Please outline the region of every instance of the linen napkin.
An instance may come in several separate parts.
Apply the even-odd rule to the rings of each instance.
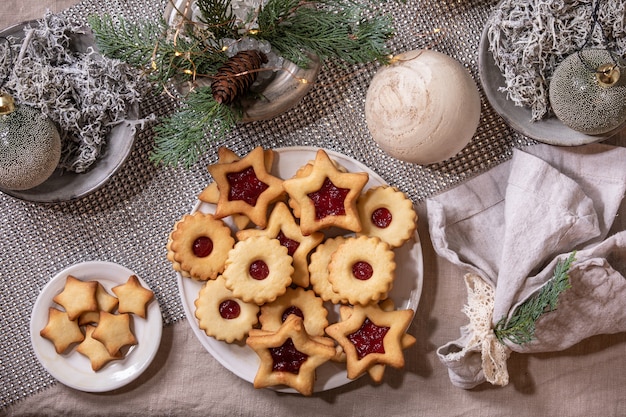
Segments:
[[[546,352],[563,350],[590,336],[626,331],[626,230],[607,237],[626,190],[626,148],[594,144],[580,147],[555,147],[547,145],[537,145],[514,151],[511,159],[453,189],[427,200],[429,230],[436,253],[464,270],[464,279],[468,292],[468,302],[463,308],[470,322],[461,328],[459,339],[449,342],[437,350],[438,357],[448,369],[451,382],[456,386],[468,389],[487,381],[495,385],[506,385],[508,381],[506,362],[511,352]],[[534,336],[529,343],[518,344],[506,339],[498,340],[493,330],[497,322],[514,314],[516,308],[549,283],[559,262],[564,262],[571,254],[573,258],[569,272],[570,288],[561,293],[555,310],[542,314],[536,322]]]

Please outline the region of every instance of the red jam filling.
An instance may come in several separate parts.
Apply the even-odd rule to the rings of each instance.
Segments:
[[[351,343],[355,346],[359,360],[371,353],[385,353],[383,340],[389,329],[389,327],[380,327],[371,322],[369,318],[366,318],[364,322],[357,331],[347,336]]]
[[[204,257],[208,256],[212,253],[213,247],[213,241],[208,237],[203,236],[196,238],[192,245],[192,249],[193,253],[196,257]]]
[[[304,315],[301,309],[295,306],[289,306],[283,313],[282,318],[282,322],[283,322],[287,319],[289,315],[294,314],[298,316],[303,319],[304,319]]]
[[[236,301],[232,300],[224,300],[219,306],[219,311],[221,317],[228,320],[237,318],[240,314],[241,309],[239,305]]]
[[[259,180],[252,166],[239,172],[233,173],[229,173],[226,175],[230,188],[228,197],[229,201],[242,200],[252,206],[255,206],[258,198],[268,187],[268,185]]]
[[[362,261],[357,261],[352,266],[352,273],[355,278],[359,280],[366,280],[370,279],[373,275],[373,267],[369,263]]]
[[[273,360],[273,371],[280,372],[289,372],[297,375],[301,366],[307,359],[309,356],[296,349],[291,338],[288,338],[282,346],[275,348],[270,348],[269,350]]]
[[[281,230],[278,234],[277,238],[281,244],[283,246],[287,247],[289,256],[293,256],[295,252],[299,246],[300,243],[285,236]]]
[[[391,224],[392,220],[392,213],[386,208],[382,207],[378,208],[372,213],[371,218],[372,223],[379,228],[387,228]]]
[[[346,197],[350,190],[345,188],[338,188],[331,182],[329,178],[326,178],[320,190],[308,194],[308,196],[313,202],[315,209],[316,219],[320,220],[328,216],[346,215],[344,203]]]
[[[268,277],[269,273],[269,268],[267,264],[262,260],[256,260],[250,264],[249,269],[249,273],[252,278],[256,280],[262,280]]]

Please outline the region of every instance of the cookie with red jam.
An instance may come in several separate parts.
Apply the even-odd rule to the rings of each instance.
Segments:
[[[214,216],[219,219],[235,214],[242,214],[246,216],[255,224],[260,227],[265,227],[267,222],[267,214],[269,205],[284,197],[284,191],[282,187],[283,180],[271,175],[266,167],[265,152],[262,147],[257,147],[242,159],[227,163],[216,163],[207,168],[217,184],[219,195]]]
[[[173,260],[173,267],[180,270],[196,280],[203,281],[216,278],[224,269],[229,251],[233,248],[235,241],[231,234],[230,228],[221,220],[217,219],[211,214],[197,212],[192,214],[188,214],[176,223],[170,237],[168,259]]]
[[[403,350],[411,346],[416,342],[415,338],[406,332],[412,320],[414,312],[410,309],[386,311],[380,308],[375,302],[366,306],[340,306],[341,321],[330,325],[326,329],[326,333],[335,340],[343,348],[346,358],[347,378],[356,379],[367,371],[375,382],[381,382],[384,372],[384,366],[389,366],[399,369],[404,367],[405,362]]]
[[[220,276],[213,280],[207,281],[201,289],[194,303],[196,308],[195,313],[199,327],[210,337],[230,343],[243,340],[258,321],[257,315],[259,311],[259,306],[253,303],[246,303],[234,297],[232,291],[226,288],[224,278]]]
[[[279,296],[283,294],[291,283],[294,270],[292,263],[292,257],[288,255],[288,249],[276,239],[272,239],[266,236],[256,236],[236,243],[234,247],[230,250],[223,275],[226,287],[232,291],[234,296],[246,302],[251,302],[259,305],[273,301]]]
[[[365,305],[386,298],[393,285],[396,267],[395,254],[389,245],[376,237],[362,236],[358,238],[347,238],[344,243],[339,246],[332,255],[328,268],[329,273],[328,278],[334,292],[338,294],[339,298],[347,300],[351,304]]]
[[[236,234],[238,240],[244,240],[250,237],[257,236],[266,236],[272,238],[278,239],[280,243],[288,249],[288,253],[293,259],[294,273],[292,279],[292,283],[306,289],[309,285],[308,256],[310,251],[314,249],[325,237],[321,232],[315,232],[308,235],[304,235],[288,207],[284,202],[278,202],[273,208],[268,221],[266,229],[246,229],[238,231]]]
[[[212,182],[198,195],[198,199],[203,202],[217,205],[220,195],[218,187],[216,182]],[[238,161],[241,159],[238,155],[231,150],[225,147],[220,147],[218,150],[218,163],[225,163],[226,164]],[[248,226],[250,219],[243,214],[234,214],[231,216],[235,226],[240,230]],[[273,150],[264,150],[264,159],[265,167],[268,172],[271,170],[275,154]]]
[[[369,189],[358,198],[357,207],[362,224],[362,229],[356,236],[375,236],[386,242],[393,248],[399,247],[412,237],[417,227],[417,214],[414,209],[412,201],[402,192],[392,186],[378,186]]]
[[[247,345],[253,349],[259,357],[260,361],[259,367],[254,380],[254,388],[261,388],[280,385],[288,386],[308,397],[313,394],[317,367],[336,357],[337,353],[332,340],[326,337],[313,337],[306,332],[302,318],[292,313],[276,332],[253,329],[246,341]]]
[[[324,336],[324,330],[328,324],[327,316],[328,312],[323,304],[323,300],[312,291],[299,288],[288,288],[285,293],[272,302],[261,306],[261,314],[259,318],[261,325],[261,329],[271,331],[277,331],[286,320],[290,314],[294,314],[302,318],[307,333],[313,336]]]
[[[305,176],[295,176],[283,182],[283,186],[290,198],[290,204],[294,209],[294,215],[299,216],[301,230],[304,235],[308,235],[314,232],[334,226],[355,232],[361,231],[361,224],[356,207],[356,201],[369,179],[369,175],[364,172],[350,173],[339,170],[323,149],[319,149],[309,174]]]

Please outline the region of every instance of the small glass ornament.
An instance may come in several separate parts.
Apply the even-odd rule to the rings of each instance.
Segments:
[[[52,175],[59,163],[61,155],[61,143],[60,136],[56,127],[52,121],[38,110],[26,105],[16,105],[12,97],[5,93],[0,93],[0,188],[11,190],[26,190],[41,184]]]
[[[584,49],[569,56],[557,66],[550,81],[549,92],[551,106],[557,118],[565,125],[574,130],[591,135],[605,134],[619,130],[626,122],[626,68],[623,62],[606,49]]]
[[[61,157],[61,142],[59,133],[54,123],[40,111],[29,106],[21,105],[16,105],[14,98],[8,93],[0,91],[0,188],[7,190],[25,190],[33,188],[41,184],[50,177],[58,165]],[[13,60],[11,43],[7,37],[0,37],[8,46],[7,51],[8,61],[11,65]],[[11,71],[9,70],[0,84],[1,89],[9,79]]]

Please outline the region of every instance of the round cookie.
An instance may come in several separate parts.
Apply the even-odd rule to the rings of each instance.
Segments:
[[[322,244],[318,245],[315,251],[311,254],[309,266],[310,283],[315,293],[325,301],[329,301],[334,304],[347,303],[347,301],[342,299],[339,294],[335,292],[330,284],[328,267],[333,254],[338,247],[345,242],[346,238],[342,236],[337,236],[333,238],[327,238]]]
[[[357,207],[362,224],[362,230],[356,236],[375,236],[386,242],[393,248],[399,247],[413,235],[416,229],[417,214],[414,209],[412,201],[402,192],[392,186],[378,186],[369,189],[358,198]]]
[[[279,296],[285,293],[286,289],[291,283],[294,270],[292,263],[292,257],[288,255],[288,248],[280,244],[279,240],[263,236],[255,236],[239,242],[230,250],[223,275],[226,282],[226,287],[233,291],[234,296],[241,299],[245,302],[253,302],[259,305],[273,301]]]
[[[261,306],[261,314],[259,318],[262,330],[277,331],[287,318],[289,314],[295,314],[302,317],[306,332],[312,336],[324,336],[324,330],[328,324],[327,316],[328,312],[323,305],[323,300],[312,291],[299,287],[297,288],[288,288],[285,293],[272,302]]]
[[[200,328],[209,336],[231,343],[237,340],[243,340],[258,321],[257,317],[259,306],[252,303],[246,303],[234,297],[231,291],[226,288],[224,278],[220,276],[214,280],[207,281],[201,289],[195,302],[196,309],[195,314]]]
[[[224,224],[222,220],[216,219],[212,214],[197,213],[185,215],[175,226],[170,236],[169,250],[173,253],[173,263],[174,269],[179,268],[189,274],[192,278],[202,281],[216,278],[224,269],[229,250],[233,248],[235,241],[231,234],[230,228]]]
[[[349,238],[333,253],[329,266],[329,280],[333,289],[341,298],[346,299],[353,305],[365,305],[386,298],[394,282],[396,265],[394,252],[387,243],[376,237],[362,236],[358,238]]]

